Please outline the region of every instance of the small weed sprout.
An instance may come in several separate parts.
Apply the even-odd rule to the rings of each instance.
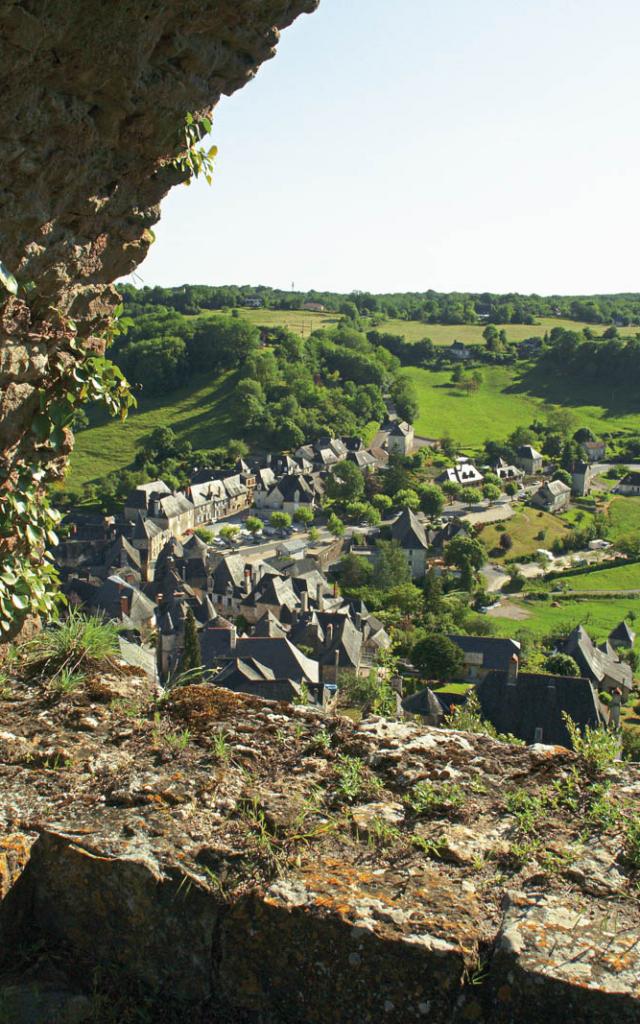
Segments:
[[[52,683],[53,687],[57,692],[66,694],[72,692],[85,682],[86,678],[85,672],[77,671],[73,671],[68,668],[63,668],[54,678]]]
[[[339,758],[336,770],[338,777],[337,791],[346,801],[351,802],[359,798],[378,794],[382,788],[381,781],[371,774],[361,758],[343,755]]]
[[[191,734],[190,729],[186,728],[179,732],[170,732],[166,734],[165,741],[171,748],[177,751],[183,751],[188,745],[191,739]]]
[[[223,729],[214,734],[211,748],[212,754],[217,760],[227,763],[230,758],[230,747],[227,734]]]
[[[582,734],[577,724],[567,713],[563,712],[562,717],[569,734],[573,750],[583,761],[588,771],[592,774],[601,774],[614,763],[620,754],[620,739],[616,734],[600,728],[591,728],[588,724]]]
[[[405,802],[414,814],[421,817],[429,817],[443,813],[448,814],[456,812],[461,809],[465,801],[464,793],[461,787],[454,783],[445,782],[441,783],[434,783],[427,781],[416,783],[405,797]]]
[[[311,737],[311,744],[314,748],[325,751],[331,748],[331,736],[326,728],[323,728]]]
[[[202,174],[208,185],[212,184],[214,165],[214,159],[217,153],[217,149],[215,145],[206,150],[198,145],[203,137],[211,132],[212,128],[211,120],[207,117],[197,117],[190,112],[186,113],[183,135],[183,151],[173,160],[174,167],[189,174],[186,184],[190,183],[191,178],[197,178]]]
[[[399,829],[385,820],[381,817],[374,817],[368,826],[368,844],[373,847],[383,847],[390,846],[401,838],[401,833]]]
[[[442,856],[446,842],[443,837],[429,838],[415,833],[410,836],[410,843],[428,856],[438,859]]]

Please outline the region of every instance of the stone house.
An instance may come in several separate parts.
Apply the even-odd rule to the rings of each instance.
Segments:
[[[588,462],[580,460],[574,464],[572,471],[572,486],[571,491],[574,496],[587,496],[590,492],[593,480],[593,470],[591,466]]]
[[[449,639],[462,651],[464,664],[461,677],[465,682],[476,683],[481,682],[489,673],[497,671],[504,674],[509,678],[515,678],[518,672],[521,649],[519,642],[505,638],[458,635],[449,635]]]
[[[566,510],[570,506],[571,492],[571,488],[562,481],[554,480],[555,481],[546,482],[535,492],[531,498],[531,504],[550,513],[558,513]]]
[[[405,553],[411,573],[412,579],[420,579],[425,575],[427,562],[427,555],[429,548],[429,539],[425,528],[413,511],[405,509],[391,525],[391,537],[398,543]]]
[[[413,451],[415,434],[413,426],[405,421],[395,421],[387,435],[386,444],[387,449],[390,454],[398,454],[404,456],[409,455]]]
[[[286,512],[292,515],[302,506],[310,508],[315,507],[316,493],[312,480],[302,475],[288,475],[281,478],[267,493],[261,492],[256,492],[256,505],[261,508]]]
[[[620,660],[612,644],[606,643],[600,646],[595,645],[583,626],[578,626],[570,633],[561,650],[572,657],[576,662],[582,675],[591,681],[598,691],[611,692],[618,687],[626,700],[633,687],[633,675],[630,666]]]
[[[602,461],[606,456],[606,444],[604,440],[584,441],[581,446],[587,460],[592,463]]]
[[[543,455],[530,445],[522,445],[517,449],[515,461],[517,466],[523,470],[526,475],[533,476],[541,472],[543,464]]]
[[[640,472],[635,471],[631,471],[622,478],[614,488],[615,493],[627,496],[636,496],[640,495]]]

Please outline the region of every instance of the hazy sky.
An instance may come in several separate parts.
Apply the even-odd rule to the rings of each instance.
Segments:
[[[465,290],[580,293],[640,290],[637,249],[640,224],[640,72],[640,5],[637,0],[338,0],[322,0],[317,14],[302,17],[283,34],[276,59],[264,65],[253,82],[216,108],[213,137],[220,149],[213,188],[198,182],[175,189],[165,202],[156,242],[138,274],[144,284],[245,283],[344,291]]]

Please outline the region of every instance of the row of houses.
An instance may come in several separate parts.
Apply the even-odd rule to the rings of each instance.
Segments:
[[[619,649],[633,647],[635,635],[626,622],[621,622],[601,645],[596,644],[582,626],[576,627],[558,646],[558,651],[570,655],[576,663],[579,675],[567,676],[521,671],[521,646],[518,641],[505,638],[450,635],[449,639],[462,651],[463,659],[462,680],[474,685],[483,715],[501,734],[509,733],[528,743],[572,745],[564,715],[568,715],[581,729],[619,725],[620,706],[630,697],[633,685],[632,669],[620,656]],[[404,713],[418,715],[431,725],[440,725],[454,704],[464,701],[465,697],[445,686],[438,689],[427,687],[403,700]],[[599,696],[604,693],[609,694],[609,703],[604,703]]]

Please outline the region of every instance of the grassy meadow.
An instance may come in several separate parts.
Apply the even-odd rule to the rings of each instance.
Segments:
[[[554,540],[564,537],[570,532],[561,519],[546,512],[529,507],[522,507],[511,519],[503,521],[507,530],[498,531],[494,525],[485,526],[480,535],[481,540],[491,554],[491,559],[501,563],[506,556],[510,559],[523,557],[532,554],[539,548],[550,548]],[[498,553],[500,538],[505,531],[513,539],[513,547],[507,552]],[[545,534],[544,538],[537,537],[541,532]]]
[[[239,308],[238,313],[240,317],[259,327],[284,327],[302,337],[307,337],[315,330],[325,327],[335,326],[342,318],[339,314],[318,312],[303,310],[286,311],[266,309]],[[221,310],[209,311],[203,310],[202,315],[218,316],[222,315],[229,316],[229,310]]]
[[[614,542],[630,534],[640,532],[640,497],[614,496],[608,507],[609,527],[608,538]]]
[[[441,437],[448,434],[463,447],[472,450],[479,450],[487,439],[501,440],[519,426],[528,426],[534,419],[544,417],[546,406],[562,406],[574,414],[576,426],[588,426],[598,435],[604,431],[640,429],[640,402],[631,388],[626,394],[604,391],[594,384],[580,385],[569,379],[550,378],[531,364],[521,363],[511,366],[481,366],[483,382],[475,393],[468,394],[451,385],[451,370],[438,371],[408,366],[404,372],[414,382],[418,395],[420,410],[414,425],[418,436]]]
[[[413,342],[429,337],[436,346],[447,346],[458,340],[468,345],[485,344],[482,334],[487,324],[442,325],[392,319],[385,322],[377,329],[404,337],[406,341]],[[510,324],[504,326],[509,341],[519,341],[536,336],[542,336],[554,327],[559,327],[569,330],[580,331],[589,324],[558,318],[540,318],[534,325]],[[496,325],[501,330],[502,325]],[[595,327],[596,332],[601,328]]]
[[[525,617],[516,619],[494,615],[490,617],[497,634],[504,636],[514,636],[519,630],[527,630],[539,638],[557,630],[568,632],[578,624],[582,624],[594,639],[600,642],[604,640],[612,629],[632,611],[640,618],[640,598],[596,599],[587,599],[575,598],[563,601],[530,602],[519,598],[510,598],[510,604],[523,612]]]
[[[194,448],[212,448],[234,436],[234,402],[233,393],[237,378],[237,373],[226,373],[212,381],[205,377],[194,378],[188,387],[164,396],[152,399],[141,399],[137,408],[124,423],[116,419],[102,418],[97,424],[78,433],[64,487],[77,490],[90,481],[98,480],[112,471],[129,467],[143,438],[159,426],[171,427],[180,439],[191,442]]]
[[[595,569],[590,572],[574,576],[563,576],[562,579],[569,590],[575,591],[640,590],[640,562],[609,568]]]

